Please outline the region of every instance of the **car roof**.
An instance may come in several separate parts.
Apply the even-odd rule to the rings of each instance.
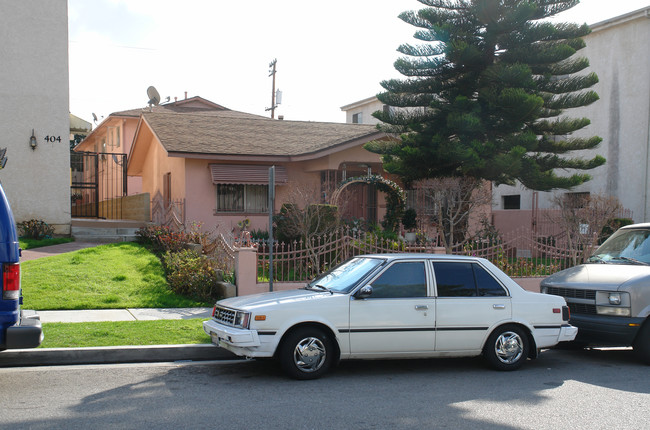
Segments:
[[[622,229],[632,229],[639,228],[650,229],[650,223],[637,223],[639,224],[635,224],[627,225],[620,228]]]
[[[483,260],[482,258],[473,256],[442,254],[420,253],[387,253],[385,254],[369,254],[359,255],[355,257],[379,258],[388,260],[413,259],[421,260],[422,259],[432,259],[456,261],[472,261]]]

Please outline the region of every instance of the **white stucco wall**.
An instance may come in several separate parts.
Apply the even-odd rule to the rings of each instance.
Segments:
[[[8,160],[5,169],[0,170],[0,179],[10,202],[17,222],[34,218],[43,220],[56,227],[56,233],[69,234],[70,228],[69,94],[68,63],[67,0],[0,0],[0,59],[0,148],[6,147]],[[33,129],[38,145],[33,151],[28,144]],[[44,140],[49,136],[51,141]]]
[[[635,222],[650,221],[650,198],[648,194],[650,127],[650,48],[647,42],[650,38],[650,20],[646,11],[642,10],[592,25],[592,33],[584,38],[587,47],[577,53],[590,59],[590,67],[586,72],[594,71],[599,76],[599,83],[593,87],[601,99],[590,106],[566,112],[569,117],[588,117],[592,125],[574,134],[577,136],[600,136],[604,140],[596,150],[584,151],[574,154],[588,159],[599,153],[608,160],[605,165],[588,172],[594,179],[570,191],[617,196],[625,208],[632,210]],[[495,209],[502,209],[502,196],[521,194],[521,209],[531,209],[532,191],[518,187],[500,186],[493,189]],[[539,193],[539,208],[552,208],[552,193]],[[568,191],[555,191],[563,194]]]
[[[381,122],[371,115],[375,112],[382,110],[384,105],[375,97],[371,97],[342,107],[340,109],[346,113],[346,123],[353,123],[353,115],[357,114],[361,114],[361,120],[357,123],[366,124],[377,124]]]

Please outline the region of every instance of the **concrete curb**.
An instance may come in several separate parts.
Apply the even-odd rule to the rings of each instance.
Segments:
[[[238,357],[226,350],[210,344],[192,344],[188,345],[162,345],[140,346],[99,347],[77,348],[46,348],[11,350],[7,350],[0,353],[0,367],[46,366],[57,365],[102,364],[153,362],[195,361],[223,360],[240,359]]]

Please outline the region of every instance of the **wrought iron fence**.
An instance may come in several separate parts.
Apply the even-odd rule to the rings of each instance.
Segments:
[[[401,240],[391,240],[372,234],[344,228],[332,234],[317,237],[307,242],[299,241],[288,244],[284,243],[274,243],[273,252],[273,281],[304,282],[353,256],[362,254],[401,253],[437,253],[444,252],[434,240],[420,243],[407,243]],[[452,254],[461,255],[472,255],[488,259],[511,276],[546,276],[573,265],[574,251],[567,249],[561,235],[555,237],[537,236],[530,230],[523,230],[492,238],[473,241],[452,248]],[[263,282],[269,280],[269,249],[267,241],[258,241],[257,265],[258,281]]]

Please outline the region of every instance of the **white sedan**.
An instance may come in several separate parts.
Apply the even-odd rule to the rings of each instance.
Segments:
[[[402,254],[381,254],[354,257],[315,279],[302,289],[231,298],[217,302],[211,319],[203,323],[205,332],[210,335],[213,343],[243,357],[275,357],[289,376],[299,379],[313,379],[319,377],[341,359],[460,357],[483,355],[492,366],[500,370],[515,370],[529,358],[536,358],[538,351],[575,338],[578,329],[569,324],[569,311],[564,298],[526,291],[491,263],[481,258],[444,255]]]

